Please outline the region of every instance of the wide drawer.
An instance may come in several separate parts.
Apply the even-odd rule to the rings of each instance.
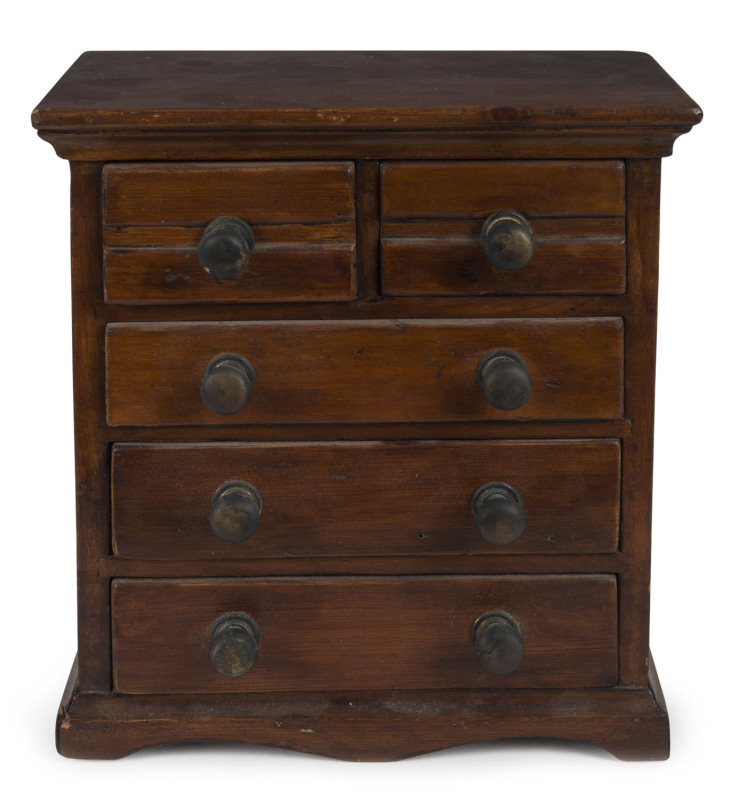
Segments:
[[[107,302],[126,304],[155,303],[314,301],[347,300],[355,295],[355,230],[354,167],[352,162],[229,162],[225,163],[113,164],[103,168],[105,297]],[[207,225],[220,217],[238,217],[252,226],[254,244],[247,266],[236,276],[226,279],[206,271],[198,260],[198,246]]]
[[[460,420],[616,418],[623,414],[623,327],[621,318],[434,321],[430,320],[297,322],[113,323],[106,328],[107,418],[110,425],[158,425],[335,422],[456,421]],[[212,411],[201,399],[201,385],[207,366],[231,354],[247,359],[256,376],[247,404],[235,413],[224,415]],[[517,409],[504,411],[487,401],[476,375],[485,358],[506,349],[522,358],[533,385],[530,397]]]
[[[617,679],[616,581],[613,575],[583,576],[492,576],[377,578],[193,580],[116,580],[112,582],[112,609],[114,688],[121,693],[233,692],[478,687],[584,687],[612,685]],[[508,614],[517,625],[524,644],[524,659],[510,674],[489,673],[478,663],[472,639],[473,623],[487,611]],[[218,673],[210,660],[218,622],[229,614],[246,615],[258,629],[259,641],[255,664],[247,673],[232,677]]]
[[[112,523],[114,552],[120,557],[176,560],[267,557],[501,553],[598,553],[616,551],[618,537],[620,446],[617,440],[576,441],[348,442],[263,444],[221,443],[175,444],[116,444],[112,452]],[[525,527],[516,540],[497,544],[480,537],[471,503],[474,493],[487,486],[482,496],[502,501],[501,483],[517,491],[516,508],[509,494],[507,507],[496,509],[482,530],[489,540],[499,539],[500,527],[512,524],[512,511],[522,512]],[[246,485],[255,487],[262,505],[253,524],[239,503],[247,499]],[[227,506],[217,490],[226,484],[233,485]],[[216,515],[228,514],[230,528],[221,532]]]
[[[398,162],[383,163],[381,170],[382,261],[382,294],[389,295],[592,294],[619,294],[624,292],[626,267],[624,162],[618,161]],[[480,237],[484,221],[501,211],[519,212],[528,222],[536,250],[526,265],[516,269],[505,269],[490,262]]]

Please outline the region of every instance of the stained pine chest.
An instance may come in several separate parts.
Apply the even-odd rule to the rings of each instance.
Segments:
[[[700,121],[701,110],[648,55],[622,52],[427,53],[94,52],[82,55],[33,113],[33,124],[71,166],[74,383],[78,514],[79,647],[57,722],[58,748],[67,757],[117,757],[149,745],[202,739],[267,744],[355,760],[393,759],[458,744],[504,737],[561,737],[595,742],[622,758],[664,758],[668,752],[668,719],[648,649],[654,361],[657,292],[660,165],[676,138]]]

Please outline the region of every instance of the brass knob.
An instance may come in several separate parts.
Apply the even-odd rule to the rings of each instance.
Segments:
[[[239,274],[246,266],[254,247],[254,234],[248,223],[238,217],[230,216],[223,216],[212,221],[205,229],[198,247],[198,256],[200,264],[208,273],[217,278],[230,279]]]
[[[228,415],[235,414],[243,408],[249,400],[255,380],[255,370],[248,360],[237,354],[221,354],[210,360],[204,371],[200,392],[204,404],[213,412],[220,415]]]
[[[222,540],[233,543],[247,540],[254,534],[259,527],[262,507],[262,499],[260,494],[254,486],[246,482],[240,481],[229,481],[218,487],[211,498],[209,520],[213,533]]]
[[[209,657],[211,665],[218,673],[227,677],[239,677],[252,669],[257,659],[260,636],[257,624],[249,615],[241,613],[230,613],[221,617],[213,624],[210,635]]]
[[[475,520],[478,533],[487,542],[494,545],[504,545],[516,541],[524,532],[526,524],[526,517],[522,507],[522,501],[519,493],[509,484],[498,482],[491,482],[477,489],[473,495],[471,502],[471,507]]]
[[[532,392],[532,381],[527,366],[522,358],[516,353],[510,350],[496,350],[489,353],[481,359],[477,369],[477,379],[487,401],[496,408],[502,410],[514,410],[524,405],[530,397]]]
[[[527,219],[519,213],[514,211],[505,210],[496,213],[487,218],[482,227],[480,235],[487,257],[492,264],[500,269],[511,271],[517,270],[528,264],[535,252],[535,243],[530,225]]]
[[[484,613],[474,623],[472,629],[472,639],[476,657],[482,667],[488,672],[499,675],[511,673],[519,667],[523,660],[525,653],[524,642],[520,632],[518,624],[515,619],[505,612],[497,610]]]

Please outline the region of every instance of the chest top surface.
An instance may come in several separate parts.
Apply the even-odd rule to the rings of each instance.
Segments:
[[[635,52],[227,52],[87,52],[82,54],[33,112],[33,123],[39,130],[231,130],[241,128],[359,129],[476,129],[499,126],[533,129],[591,127],[664,126],[682,132],[702,119],[697,105],[648,54]]]

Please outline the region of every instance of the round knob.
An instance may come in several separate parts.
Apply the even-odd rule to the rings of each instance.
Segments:
[[[484,485],[476,490],[472,498],[471,506],[479,535],[487,542],[493,545],[505,545],[515,541],[523,534],[526,524],[526,519],[519,493],[509,484],[497,482],[493,482]]]
[[[248,360],[237,354],[221,354],[212,359],[205,368],[200,390],[203,403],[213,412],[220,415],[229,415],[237,413],[248,403],[255,380],[254,368]]]
[[[532,392],[532,381],[527,367],[523,359],[516,353],[510,350],[496,350],[483,357],[478,366],[477,373],[477,379],[487,401],[494,407],[501,410],[514,410],[524,405],[530,397]]]
[[[209,520],[212,531],[219,538],[225,541],[234,543],[244,541],[250,538],[259,527],[262,507],[262,499],[257,489],[251,484],[241,481],[229,481],[218,487],[211,498]]]
[[[256,662],[260,637],[259,629],[255,621],[248,614],[238,613],[233,613],[225,615],[217,620],[212,627],[210,637],[209,657],[211,665],[219,673],[227,677],[238,677],[250,671]]]
[[[522,662],[525,654],[524,642],[519,629],[518,623],[508,613],[501,611],[492,611],[482,614],[475,622],[472,629],[472,638],[477,659],[482,667],[488,672],[500,675],[510,673],[516,670]]]
[[[535,250],[535,243],[529,222],[524,216],[514,211],[501,211],[489,216],[482,227],[480,235],[487,257],[492,264],[502,270],[514,271],[524,267],[533,257]]]
[[[223,216],[212,221],[205,229],[198,247],[198,256],[201,266],[215,278],[231,279],[240,273],[246,266],[254,246],[254,234],[248,223],[238,217],[230,216]]]

